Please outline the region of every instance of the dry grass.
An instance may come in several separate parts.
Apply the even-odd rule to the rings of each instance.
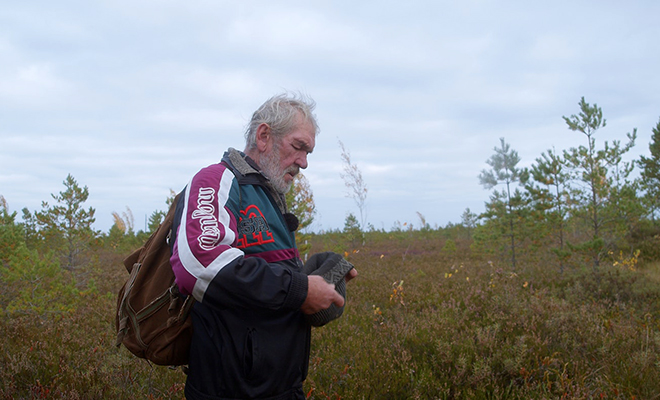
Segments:
[[[336,233],[313,237],[312,251],[347,251],[349,260],[359,268],[360,276],[348,286],[348,305],[342,318],[322,328],[314,329],[310,372],[304,388],[311,399],[390,399],[395,398],[488,399],[626,398],[660,399],[660,265],[651,263],[634,271],[609,265],[594,273],[590,268],[568,270],[561,276],[555,267],[537,259],[533,262],[522,261],[515,274],[504,264],[470,256],[464,242],[449,246],[438,232],[391,233],[374,233],[367,236],[367,244],[356,251]],[[95,268],[89,270],[88,282],[95,282],[92,289],[79,288],[74,298],[61,299],[67,305],[49,313],[6,311],[0,316],[0,396],[4,398],[181,398],[185,377],[181,371],[151,365],[114,346],[114,326],[115,292],[126,277],[118,262],[119,256],[105,250],[98,250]],[[3,291],[2,306],[6,310],[8,291]]]

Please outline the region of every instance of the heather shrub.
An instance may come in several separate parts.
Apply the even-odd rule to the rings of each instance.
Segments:
[[[350,254],[350,259],[360,270],[359,279],[349,285],[349,304],[343,318],[329,326],[314,330],[312,362],[306,388],[310,398],[525,398],[651,398],[660,393],[655,382],[659,381],[660,324],[657,311],[647,305],[660,291],[658,281],[648,280],[645,272],[624,270],[609,266],[600,275],[587,268],[560,275],[554,266],[520,264],[515,272],[494,262],[444,257],[443,253],[427,251],[428,243],[414,241],[391,241],[381,254],[370,244],[378,241],[368,237],[367,247]]]
[[[655,264],[636,265],[633,269],[616,259],[594,271],[592,266],[572,267],[559,274],[555,259],[520,262],[514,272],[507,263],[468,253],[470,243],[453,237],[456,253],[445,252],[448,239],[442,232],[429,230],[418,236],[416,231],[366,232],[364,245],[345,239],[339,232],[311,236],[311,252],[333,250],[341,253],[359,269],[359,277],[348,285],[347,304],[343,317],[313,331],[309,376],[303,387],[309,399],[337,399],[428,398],[455,399],[653,398],[660,395],[660,301],[660,268]],[[24,248],[2,266],[2,312],[0,323],[0,398],[131,398],[182,399],[185,376],[181,371],[152,365],[115,346],[114,314],[117,290],[128,276],[121,262],[124,254],[100,247],[84,272],[86,285],[76,282],[47,255],[38,256]],[[34,291],[34,300],[26,295]]]
[[[137,359],[124,348],[115,348],[115,322],[116,292],[127,275],[120,265],[95,266],[84,272],[88,282],[102,282],[98,287],[92,285],[83,290],[78,289],[69,272],[61,268],[50,258],[38,260],[31,251],[21,251],[10,263],[10,267],[3,270],[2,281],[10,283],[11,291],[3,293],[3,313],[0,317],[0,330],[4,333],[0,338],[0,398],[63,398],[68,399],[145,398],[183,398],[183,385],[185,378],[181,371],[149,365],[145,360]]]

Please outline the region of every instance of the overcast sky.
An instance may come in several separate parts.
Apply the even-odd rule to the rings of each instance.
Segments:
[[[548,149],[562,150],[586,144],[583,134],[569,131],[562,117],[577,114],[580,97],[601,107],[608,125],[595,135],[599,148],[605,139],[626,141],[626,133],[638,128],[638,140],[628,159],[647,153],[652,129],[660,119],[660,2],[654,1],[337,1],[273,1],[169,0],[55,1],[8,0],[0,8],[0,191],[11,211],[39,210],[43,201],[63,190],[68,173],[91,192],[86,205],[96,208],[96,228],[107,232],[113,222],[111,212],[132,211],[137,229],[143,229],[145,216],[163,208],[171,189],[179,191],[200,168],[219,161],[227,147],[244,148],[243,130],[253,111],[267,98],[284,90],[301,91],[315,99],[321,131],[307,171],[317,209],[314,230],[342,228],[348,212],[360,215],[341,178],[340,139],[345,145],[367,184],[367,221],[378,229],[391,229],[396,222],[420,225],[419,212],[432,227],[459,222],[465,208],[481,213],[491,192],[479,185],[478,176],[502,136],[520,154],[521,166],[530,166]]]

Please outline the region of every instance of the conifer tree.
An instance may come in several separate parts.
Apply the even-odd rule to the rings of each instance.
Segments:
[[[471,237],[473,229],[476,227],[478,219],[478,215],[472,212],[471,212],[470,208],[466,208],[461,216],[461,223],[466,230],[467,236],[468,241],[473,237]]]
[[[609,226],[608,233],[611,244],[620,248],[628,248],[631,244],[632,233],[639,225],[644,213],[644,208],[638,194],[639,190],[639,180],[633,180],[629,179],[634,169],[635,161],[624,161],[623,156],[634,146],[636,138],[636,128],[631,133],[627,133],[628,141],[624,146],[617,140],[613,140],[611,145],[605,140],[603,152],[608,171],[608,183],[609,188],[608,199],[605,205],[604,212],[605,219]]]
[[[42,210],[34,213],[40,234],[56,251],[62,258],[64,268],[72,270],[81,264],[80,255],[98,234],[91,226],[95,221],[95,209],[91,207],[84,209],[82,204],[88,199],[89,193],[87,186],[81,188],[70,173],[63,183],[66,189],[57,195],[50,194],[57,204],[51,206],[47,201],[42,201]]]
[[[22,208],[22,218],[23,222],[21,225],[23,228],[25,243],[28,248],[34,249],[39,239],[39,235],[37,221],[35,215],[31,213],[27,207]]]
[[[639,163],[641,170],[641,185],[645,192],[644,199],[645,204],[649,209],[649,215],[654,224],[658,223],[656,217],[660,209],[660,119],[654,129],[653,127],[651,141],[649,144],[650,157],[641,156]]]
[[[511,259],[512,266],[515,270],[516,265],[515,250],[514,210],[522,206],[520,190],[516,189],[512,194],[513,184],[524,184],[527,180],[529,175],[528,170],[516,167],[520,161],[520,157],[516,151],[511,149],[509,144],[505,142],[505,138],[500,138],[500,147],[494,147],[495,153],[485,162],[492,167],[490,170],[483,170],[479,176],[480,183],[487,189],[491,189],[500,184],[505,184],[505,189],[499,194],[496,190],[491,198],[491,204],[486,206],[494,216],[500,218],[504,218],[507,222],[509,228]],[[501,203],[504,207],[497,207]]]
[[[147,226],[146,225],[147,232],[145,233],[150,234],[155,232],[163,221],[175,199],[177,194],[174,190],[170,189],[170,195],[165,199],[166,207],[164,210],[156,210],[149,216]]]
[[[585,217],[591,229],[591,239],[585,242],[586,248],[591,250],[594,267],[599,266],[603,244],[601,233],[603,223],[601,212],[606,196],[607,189],[606,184],[606,171],[601,154],[596,151],[594,135],[598,129],[606,126],[606,121],[603,117],[601,109],[595,104],[591,107],[582,96],[579,103],[580,113],[569,117],[562,116],[570,130],[580,132],[586,136],[587,146],[581,145],[564,152],[564,157],[572,168],[574,172],[574,180],[586,183],[586,189],[577,188],[573,190],[572,197],[577,200],[576,203],[583,206]]]
[[[584,134],[587,140],[587,146],[582,145],[564,151],[564,158],[567,164],[572,171],[572,180],[576,183],[572,185],[571,196],[574,206],[572,210],[574,215],[583,217],[586,222],[590,237],[574,248],[587,251],[592,259],[594,268],[598,267],[606,247],[606,234],[612,234],[613,228],[611,224],[617,213],[621,213],[623,204],[617,199],[622,192],[631,197],[630,190],[622,191],[624,182],[633,167],[621,163],[621,156],[633,147],[636,135],[636,131],[628,135],[629,142],[622,147],[618,141],[614,141],[611,147],[606,140],[603,150],[596,150],[595,134],[598,130],[606,126],[606,121],[603,117],[602,109],[595,104],[591,105],[582,97],[579,103],[580,113],[569,117],[562,117],[570,130]],[[615,173],[608,173],[608,168],[613,168]],[[613,241],[611,236],[607,241]]]
[[[17,213],[15,212],[9,212],[7,203],[4,197],[0,194],[0,268],[6,263],[8,262],[9,257],[16,249],[19,244],[24,241],[20,226],[16,224],[15,220]]]
[[[566,202],[568,196],[570,176],[562,160],[553,149],[546,152],[536,159],[536,164],[532,166],[530,173],[533,180],[529,182],[526,188],[534,204],[534,212],[546,225],[550,234],[555,235],[557,246],[551,249],[559,258],[560,273],[564,268],[564,262],[570,253],[565,250],[565,226],[568,208]]]
[[[163,221],[166,215],[166,211],[160,210],[154,210],[149,217],[147,223],[146,229],[148,234],[155,232]]]

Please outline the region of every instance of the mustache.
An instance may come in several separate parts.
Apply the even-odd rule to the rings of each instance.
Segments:
[[[285,174],[288,173],[292,175],[294,177],[299,174],[300,170],[301,169],[297,166],[292,166],[286,169]]]

